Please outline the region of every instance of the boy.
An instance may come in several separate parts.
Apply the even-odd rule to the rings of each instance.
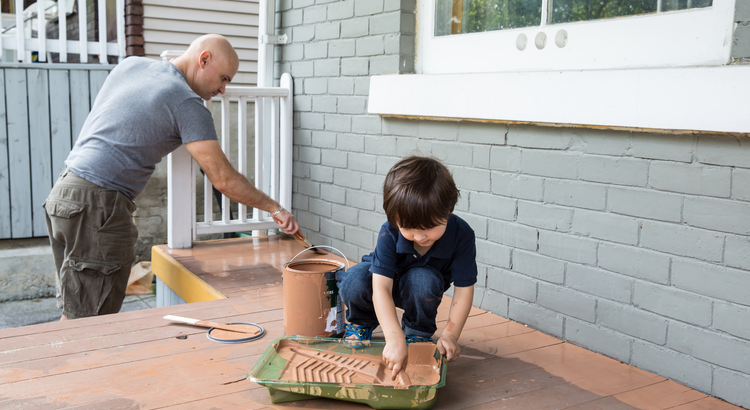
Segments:
[[[380,231],[375,250],[362,258],[362,262],[339,274],[339,292],[348,309],[345,338],[369,340],[374,328],[381,325],[386,341],[382,359],[392,372],[393,380],[405,364],[407,356],[407,344],[411,342],[432,342],[432,336],[437,329],[436,316],[443,294],[453,282],[455,289],[447,325],[437,343],[438,350],[450,361],[456,360],[461,353],[457,342],[472,305],[477,274],[475,238],[473,231],[466,222],[452,213],[459,197],[459,192],[448,169],[436,159],[414,156],[403,159],[393,166],[386,177],[383,189],[383,205],[387,218]],[[398,323],[396,307],[403,308],[402,325]]]

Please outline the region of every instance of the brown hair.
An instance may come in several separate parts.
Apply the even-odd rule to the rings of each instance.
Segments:
[[[391,225],[409,229],[428,229],[445,222],[454,209],[460,194],[448,169],[440,162],[434,158],[414,156],[410,156],[399,161],[391,168],[386,177],[383,188],[383,208]]]

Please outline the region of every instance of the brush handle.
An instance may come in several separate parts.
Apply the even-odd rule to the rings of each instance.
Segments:
[[[308,241],[307,243],[306,239],[299,229],[298,231],[293,234],[294,238],[296,239],[304,244],[306,248],[312,248],[312,246]],[[273,220],[278,223],[280,223],[280,220],[273,216]]]

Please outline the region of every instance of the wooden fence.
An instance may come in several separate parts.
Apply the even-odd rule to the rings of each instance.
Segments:
[[[0,95],[4,96],[0,101],[0,239],[42,237],[47,237],[46,224],[42,204],[48,195],[80,131],[94,101],[113,65],[75,64],[0,64]]]

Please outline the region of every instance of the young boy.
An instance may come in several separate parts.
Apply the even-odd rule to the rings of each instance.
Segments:
[[[452,213],[460,195],[448,169],[434,158],[412,156],[403,159],[393,166],[386,177],[383,189],[383,206],[388,220],[381,227],[375,250],[338,277],[339,292],[348,309],[345,338],[369,340],[374,328],[381,325],[386,341],[383,357],[394,378],[405,365],[407,356],[407,342],[431,342],[436,329],[436,316],[443,294],[453,282],[455,288],[447,326],[437,342],[437,348],[450,361],[456,360],[461,353],[457,342],[472,305],[477,274],[475,238],[473,231],[467,223]],[[401,326],[398,322],[396,307],[404,309]]]

